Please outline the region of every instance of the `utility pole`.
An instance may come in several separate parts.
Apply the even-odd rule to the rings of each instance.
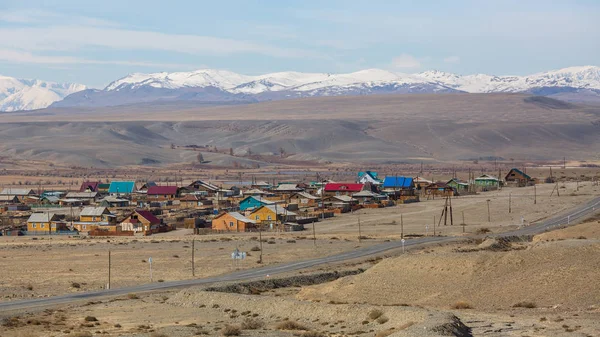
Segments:
[[[192,276],[195,277],[195,238],[193,238],[192,241],[192,254],[191,258],[192,270]]]
[[[490,209],[490,199],[487,199],[487,203],[488,217],[488,222],[491,222]]]
[[[263,253],[262,236],[262,224],[259,224],[258,229],[259,227],[259,238],[260,252],[259,259],[258,263],[262,263],[263,261]]]
[[[511,197],[512,193],[509,193],[509,207],[508,209],[509,213],[512,213],[511,206]]]
[[[404,239],[403,222],[403,214],[401,214],[401,239]]]
[[[566,169],[566,157],[563,157],[563,169]]]
[[[315,248],[316,246],[316,239],[315,224],[314,220],[312,221],[313,237],[313,241]]]
[[[362,238],[360,237],[362,236],[361,233],[361,229],[360,214],[358,214],[358,240],[360,244]]]
[[[534,186],[534,204],[537,204],[537,189],[535,183]]]
[[[111,251],[109,248],[108,253],[108,284],[107,289],[110,289],[111,283]]]
[[[434,214],[433,219],[433,236],[436,236],[436,218]]]

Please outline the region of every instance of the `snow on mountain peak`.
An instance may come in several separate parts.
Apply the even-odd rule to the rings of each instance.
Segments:
[[[69,83],[61,83],[49,82],[38,80],[27,80],[14,78],[0,75],[0,111],[9,111],[28,110],[45,108],[54,102],[58,101],[73,93],[86,89],[85,85]]]

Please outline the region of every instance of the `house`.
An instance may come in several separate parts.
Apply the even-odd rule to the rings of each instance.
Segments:
[[[106,207],[84,207],[79,216],[79,221],[73,223],[74,228],[81,233],[85,233],[97,230],[102,230],[114,232],[120,230],[120,226],[117,225],[116,216],[111,213]]]
[[[81,185],[79,191],[80,192],[98,192],[98,187],[100,184],[100,182],[96,181],[95,182],[89,181],[84,181]]]
[[[275,195],[269,192],[266,192],[262,190],[258,189],[250,189],[252,190],[243,191],[243,195],[252,196],[262,196]]]
[[[426,193],[428,200],[431,196],[434,200],[436,196],[440,197],[453,196],[455,191],[454,188],[445,183],[441,182],[436,182],[431,184],[425,188],[425,195]]]
[[[19,203],[20,201],[18,197],[14,195],[0,195],[0,203],[7,204],[12,204]]]
[[[297,192],[302,191],[302,189],[298,187],[298,184],[290,183],[282,183],[273,190],[273,192],[280,194],[288,194]]]
[[[327,183],[324,188],[324,194],[328,196],[341,195],[351,195],[358,192],[362,191],[365,185],[360,183]]]
[[[61,199],[57,196],[51,195],[46,195],[48,196],[44,196],[39,199],[39,204],[44,205],[58,205],[60,200]]]
[[[320,198],[309,193],[305,192],[299,192],[292,194],[288,199],[290,204],[296,204],[300,206],[307,207],[314,207],[318,206]]]
[[[463,192],[467,192],[469,189],[469,184],[457,178],[451,178],[446,184],[451,187],[457,192],[459,193]]]
[[[158,229],[159,225],[163,222],[159,219],[149,211],[145,210],[135,210],[124,220],[121,223],[121,227],[123,231],[146,232]]]
[[[267,182],[263,181],[259,181],[252,183],[251,187],[253,188],[264,189],[269,189],[271,186],[272,185]]]
[[[367,183],[378,186],[382,184],[383,182],[382,180],[378,178],[378,173],[374,171],[370,171],[366,170],[368,171],[362,171],[358,173],[358,177],[357,181],[358,183],[367,184]]]
[[[81,200],[84,204],[88,205],[96,201],[96,200],[98,196],[98,192],[70,192],[66,194],[65,198],[68,199],[76,199]]]
[[[11,196],[16,196],[19,200],[21,203],[28,196],[35,196],[35,192],[31,189],[15,188],[8,187],[10,188],[4,188],[0,193],[0,195]]]
[[[220,188],[217,186],[207,182],[205,182],[201,180],[197,180],[188,185],[187,189],[193,192],[205,192],[206,195],[212,196],[218,192]]]
[[[369,204],[380,203],[380,202],[388,199],[389,198],[385,195],[379,194],[371,191],[363,190],[363,191],[356,193],[352,195],[352,198],[356,199],[359,203],[364,204]]]
[[[96,192],[103,194],[107,194],[110,187],[110,184],[108,183],[100,183],[97,188],[97,190]]]
[[[145,193],[147,192],[149,188],[156,186],[158,186],[155,182],[151,181],[149,181],[145,183],[138,189],[138,192]]]
[[[422,190],[434,182],[418,176],[413,178],[413,181],[417,190]]]
[[[212,221],[212,230],[219,231],[227,231],[244,232],[256,228],[256,222],[248,218],[237,212],[227,212],[217,215]]]
[[[212,205],[212,201],[206,200],[201,199],[199,196],[191,194],[187,194],[179,199],[180,201],[180,207],[183,208],[199,208],[206,205]]]
[[[289,211],[283,207],[276,204],[274,205],[264,205],[259,207],[252,212],[249,216],[249,218],[260,224],[271,224],[277,222],[282,223],[290,221],[295,221],[297,216],[296,213]]]
[[[59,226],[53,225],[53,221],[54,222],[58,220],[58,215],[51,213],[34,213],[30,215],[27,221],[27,230],[28,234],[49,234],[53,232],[57,232],[57,230],[61,230]]]
[[[67,198],[63,199],[60,199],[59,201],[59,205],[65,207],[75,207],[84,205],[84,201],[80,199],[72,199]],[[89,204],[88,200],[87,202],[86,200],[85,204]]]
[[[535,180],[531,177],[522,171],[516,168],[512,168],[508,173],[505,178],[506,183],[515,186],[521,187],[533,185],[535,184]]]
[[[130,203],[130,201],[126,199],[119,198],[114,196],[106,196],[106,197],[98,201],[98,206],[109,207],[111,208],[116,207],[128,207]]]
[[[147,201],[156,200],[162,200],[160,201],[169,200],[174,200],[180,196],[180,188],[176,186],[150,186],[147,191]]]
[[[482,190],[498,189],[500,184],[498,178],[485,174],[482,175],[474,179],[474,184],[479,188],[484,189]]]
[[[124,196],[132,194],[136,189],[135,182],[133,181],[112,181],[109,186],[108,193],[112,196]]]
[[[251,210],[259,208],[260,206],[269,205],[274,205],[276,202],[259,197],[253,196],[248,196],[240,201],[239,204],[239,209],[242,211]]]
[[[414,181],[412,177],[396,176],[386,176],[383,183],[383,189],[386,191],[407,191],[414,190],[415,186]]]

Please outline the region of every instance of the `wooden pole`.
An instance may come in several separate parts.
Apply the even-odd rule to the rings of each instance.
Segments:
[[[361,229],[360,214],[358,214],[358,241],[360,244],[361,240]]]
[[[490,209],[490,201],[488,198],[487,202],[488,218],[488,222],[491,222]]]
[[[109,248],[108,255],[108,289],[110,289],[111,283],[111,251]]]
[[[433,221],[434,219],[433,224],[433,236],[436,236],[436,218],[434,214]]]
[[[401,214],[401,239],[405,238],[404,237],[403,228],[403,214]]]
[[[313,241],[315,248],[316,246],[316,239],[315,224],[314,220],[312,221],[313,237]]]
[[[453,225],[453,216],[452,201],[450,200],[452,200],[450,197],[449,201],[450,217],[450,221],[452,227]]]
[[[512,193],[509,193],[509,207],[508,209],[509,213],[512,213],[511,204],[511,197]]]
[[[193,238],[192,243],[192,250],[191,254],[192,254],[191,258],[192,270],[192,276],[195,277],[195,238]]]
[[[537,189],[535,183],[534,186],[534,204],[537,204]]]

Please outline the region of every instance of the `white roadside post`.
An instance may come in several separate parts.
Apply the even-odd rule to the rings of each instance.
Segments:
[[[405,251],[405,239],[401,239],[402,247],[402,252],[404,255]]]
[[[428,225],[425,226],[426,231],[425,236],[428,236]]]

